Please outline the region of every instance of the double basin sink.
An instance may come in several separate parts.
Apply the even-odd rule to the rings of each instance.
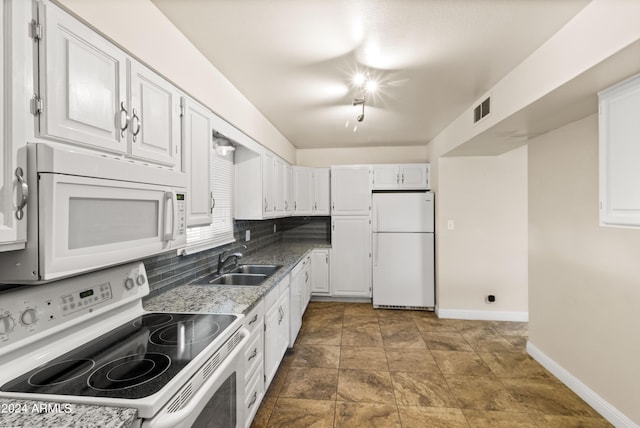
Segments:
[[[216,273],[211,274],[193,282],[193,284],[206,284],[217,285],[240,286],[259,286],[278,270],[280,269],[281,265],[253,264],[244,264],[237,266],[227,273],[222,274]]]

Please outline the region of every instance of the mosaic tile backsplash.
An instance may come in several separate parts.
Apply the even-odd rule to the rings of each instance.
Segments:
[[[231,252],[240,251],[247,256],[265,247],[283,240],[314,240],[330,242],[330,217],[293,217],[269,220],[235,220],[234,225],[234,234],[236,242],[187,256],[179,256],[173,251],[155,256],[142,260],[147,271],[152,294],[157,294],[162,289],[188,283],[197,278],[216,269],[219,254],[226,250]],[[245,230],[250,230],[251,240],[245,241]],[[247,245],[247,250],[241,247]]]

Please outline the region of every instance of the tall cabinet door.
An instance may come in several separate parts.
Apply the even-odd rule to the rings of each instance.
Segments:
[[[191,226],[208,225],[212,223],[212,208],[210,155],[212,134],[212,114],[205,108],[188,98],[183,98],[184,112],[182,119],[182,127],[184,146],[184,161],[183,168],[190,178],[187,224]]]
[[[313,170],[314,180],[313,179],[314,186],[314,215],[330,215],[330,173],[328,168],[317,168]]]
[[[371,188],[370,167],[365,165],[360,166],[340,166],[331,168],[331,214],[336,216],[340,215],[369,215],[371,204]]]
[[[44,37],[39,43],[40,71],[40,95],[42,99],[42,109],[40,115],[40,135],[47,137],[87,145],[122,154],[126,152],[126,132],[128,108],[126,101],[126,57],[125,53],[54,5],[48,2],[40,5],[40,16],[44,16]]]
[[[129,96],[131,107],[128,137],[129,135],[130,154],[135,157],[170,166],[180,165],[180,95],[175,87],[152,71],[135,61],[129,60]]]
[[[332,251],[331,280],[332,296],[371,297],[371,254],[370,250],[371,234],[370,221],[368,216],[341,216],[332,218]]]
[[[309,215],[313,214],[313,178],[310,168],[302,167],[293,167],[293,173],[294,183],[293,187],[294,195],[294,211],[293,215]]]

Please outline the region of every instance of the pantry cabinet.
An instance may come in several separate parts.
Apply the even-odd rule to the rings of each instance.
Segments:
[[[183,171],[189,175],[190,180],[187,222],[188,226],[199,226],[212,224],[212,212],[214,204],[211,186],[211,168],[210,164],[213,133],[212,120],[214,115],[207,109],[189,98],[184,97],[182,101],[184,113],[182,117],[182,136],[184,153],[183,162]]]
[[[0,160],[0,252],[25,248],[27,233],[26,223],[29,210],[27,203],[28,192],[37,184],[28,182],[25,147],[26,141],[32,138],[27,119],[29,112],[29,98],[33,93],[33,64],[31,56],[22,54],[32,49],[32,41],[26,37],[24,25],[31,18],[31,3],[19,0],[0,0],[0,97]]]
[[[346,215],[369,215],[371,208],[371,168],[367,165],[356,165],[352,166],[335,166],[331,167],[331,216]]]
[[[429,164],[381,164],[372,166],[372,190],[420,190],[429,188]]]
[[[369,216],[341,216],[332,218],[332,253],[331,276],[331,288],[333,296],[358,297],[371,297],[371,226]]]
[[[311,293],[315,295],[330,295],[330,249],[314,249],[311,254]]]
[[[640,169],[637,164],[640,157],[640,119],[640,75],[627,80],[599,93],[599,134],[600,218],[600,224],[606,226],[640,227]]]
[[[318,168],[302,167],[294,166],[293,171],[294,183],[293,187],[294,193],[294,205],[293,216],[309,216],[330,215],[330,173],[328,168]]]

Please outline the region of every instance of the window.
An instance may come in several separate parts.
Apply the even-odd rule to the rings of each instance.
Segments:
[[[214,199],[214,206],[212,214],[212,222],[210,226],[190,227],[187,231],[187,246],[184,253],[189,254],[223,245],[235,241],[234,234],[233,209],[233,182],[234,172],[233,153],[222,156],[216,153],[214,148],[210,151],[211,179],[211,188]]]

